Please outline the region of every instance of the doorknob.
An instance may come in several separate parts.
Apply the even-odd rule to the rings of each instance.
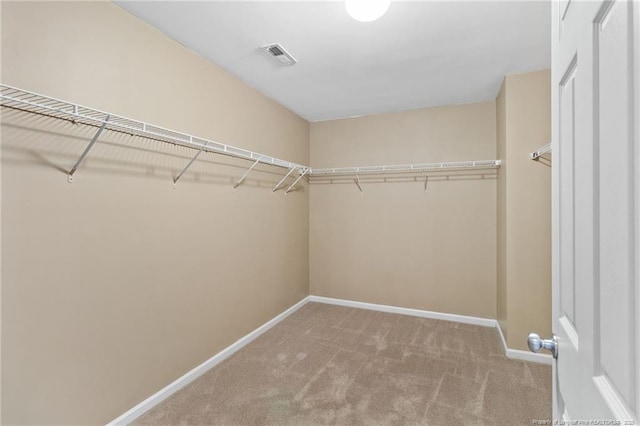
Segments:
[[[530,333],[528,336],[528,345],[531,351],[536,353],[543,349],[549,350],[554,358],[557,358],[558,354],[558,349],[557,338],[555,334],[552,334],[552,339],[541,339],[539,335],[535,333]]]

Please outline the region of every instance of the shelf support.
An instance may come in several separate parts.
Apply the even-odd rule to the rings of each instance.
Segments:
[[[69,172],[68,175],[68,180],[70,183],[73,182],[73,176],[76,171],[87,155],[105,128],[111,115],[107,115],[105,119],[102,124],[93,137],[83,152],[80,157]]]
[[[288,188],[285,192],[285,194],[289,193],[292,189],[304,176],[309,170],[307,167],[300,175]]]
[[[289,171],[278,183],[273,189],[272,192],[275,192],[281,185],[281,184],[297,169],[293,168],[289,170]]]
[[[235,189],[240,185],[241,185],[247,176],[258,163],[260,162],[261,158],[258,158],[253,164],[245,173],[240,179],[233,187],[233,189]]]
[[[360,175],[356,174],[356,180],[355,178],[354,182],[360,191],[362,194],[363,192],[363,191],[360,184],[359,176]]]
[[[427,192],[428,176],[425,176],[424,189],[425,194]]]
[[[204,150],[208,143],[205,143],[200,149],[188,163],[182,170],[174,179],[174,188],[176,184],[176,183],[189,168],[196,160]]]
[[[543,155],[551,152],[551,145],[550,143],[548,144],[543,146],[536,151],[530,153],[530,158],[533,160],[538,161],[542,156]]]

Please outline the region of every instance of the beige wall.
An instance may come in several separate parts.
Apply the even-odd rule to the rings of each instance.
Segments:
[[[3,110],[2,143],[2,390],[2,424],[95,424],[109,421],[307,295],[308,289],[308,187],[286,195],[270,192],[285,171],[267,168],[254,173],[234,192],[231,185],[250,165],[205,153],[173,190],[171,179],[195,152],[121,134],[105,134],[76,174],[74,183],[68,183],[65,175],[95,131],[63,122]],[[309,163],[308,123],[110,3],[18,3],[2,2],[2,82],[305,164]]]
[[[496,316],[496,188],[495,172],[485,176],[456,174],[448,178],[432,176],[424,193],[423,178],[413,181],[377,183],[362,181],[362,195],[352,181],[329,184],[313,183],[310,189],[310,292],[315,295],[492,318]],[[465,160],[494,159],[496,155],[495,101],[315,123],[311,124],[311,167],[414,163]]]
[[[500,169],[498,180],[498,247],[498,314],[510,348],[527,350],[526,336],[533,331],[545,336],[551,334],[551,172],[548,161],[535,162],[529,159],[529,153],[550,141],[551,133],[550,70],[507,76],[497,102],[498,151],[507,166]]]

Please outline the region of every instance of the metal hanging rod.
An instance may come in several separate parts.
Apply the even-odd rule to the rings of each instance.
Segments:
[[[530,158],[533,160],[539,160],[539,158],[543,155],[549,153],[550,155],[551,151],[551,143],[550,143],[541,147],[537,150],[531,153],[530,154]]]
[[[147,123],[50,97],[4,84],[0,84],[0,100],[2,106],[69,121],[75,123],[86,124],[109,130],[116,131],[195,149],[200,152],[205,151],[257,162],[269,165],[290,169],[296,169],[301,172],[309,167],[218,142],[212,141]],[[71,177],[97,139],[98,132],[70,173]],[[177,182],[183,171],[173,183]]]
[[[325,168],[313,168],[309,173],[311,177],[317,176],[338,175],[349,175],[378,174],[401,173],[413,173],[478,169],[493,169],[498,168],[501,164],[501,160],[480,160],[478,161],[468,161],[416,164],[394,165],[371,166],[361,167]]]

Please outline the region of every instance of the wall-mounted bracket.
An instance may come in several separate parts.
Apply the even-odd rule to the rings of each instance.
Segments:
[[[428,176],[425,176],[424,187],[424,191],[426,194],[427,190],[428,180]]]
[[[310,169],[309,168],[305,168],[300,175],[288,188],[285,192],[285,194],[289,193],[298,182],[308,173]]]
[[[233,187],[233,189],[235,189],[240,185],[241,185],[247,176],[252,170],[260,161],[260,158],[253,163],[253,164],[245,173]]]
[[[360,175],[356,174],[356,180],[355,178],[354,182],[360,191],[362,194],[363,192],[363,191],[360,184],[359,176]]]
[[[105,119],[83,152],[80,157],[69,172],[68,175],[68,182],[71,183],[73,182],[73,176],[76,171],[87,155],[108,123],[109,118],[110,120],[110,115],[107,115]]]
[[[541,147],[537,150],[529,154],[531,159],[537,161],[544,155],[546,154],[550,154],[552,149],[551,147],[551,143],[550,143]]]
[[[205,148],[207,146],[208,142],[202,146],[202,147],[194,156],[182,170],[174,179],[173,181],[174,185],[174,189],[175,187],[177,182],[182,176],[196,160],[198,158]]]
[[[287,178],[296,170],[295,168],[291,168],[287,174],[283,177],[273,189],[272,192],[274,192],[278,190],[278,189]]]

